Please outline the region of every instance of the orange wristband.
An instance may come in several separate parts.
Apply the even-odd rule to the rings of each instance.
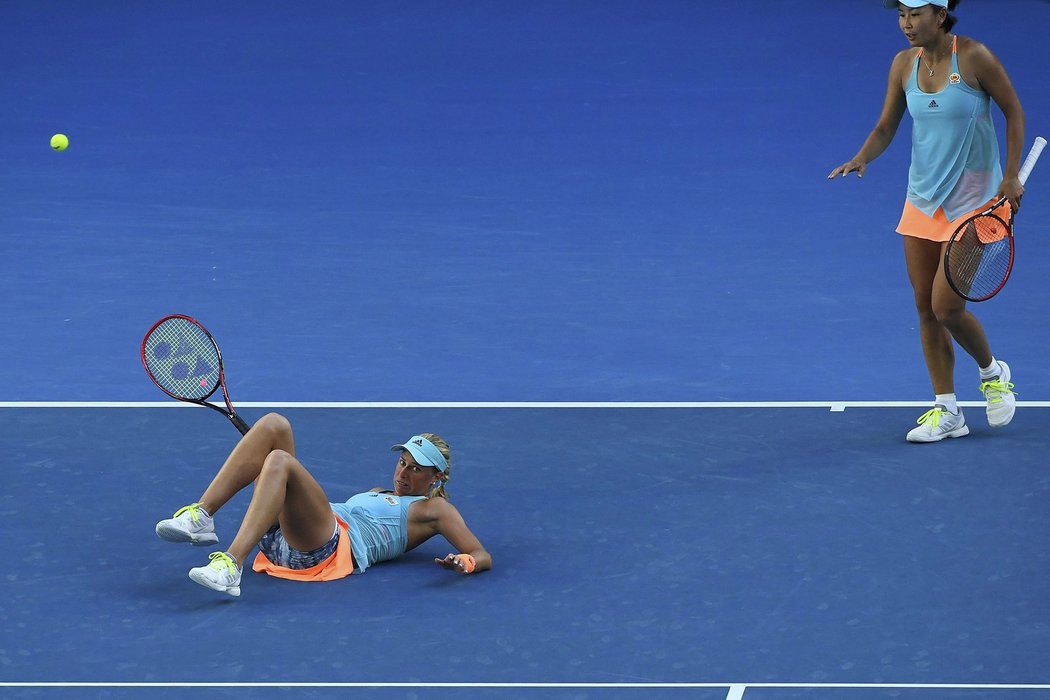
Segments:
[[[456,555],[455,559],[461,562],[464,567],[465,573],[470,574],[475,570],[476,562],[474,558],[469,554],[462,553]]]

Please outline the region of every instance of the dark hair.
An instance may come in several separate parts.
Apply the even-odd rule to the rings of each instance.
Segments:
[[[945,20],[941,27],[945,33],[950,32],[957,22],[957,18],[953,15],[949,11],[955,10],[961,0],[948,0],[948,9],[949,12]]]

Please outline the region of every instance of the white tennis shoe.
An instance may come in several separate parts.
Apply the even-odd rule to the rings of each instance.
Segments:
[[[926,443],[939,441],[948,438],[953,438],[965,436],[969,434],[961,408],[958,414],[953,414],[946,410],[944,406],[938,404],[932,409],[923,414],[917,421],[918,425],[907,434],[908,442]]]
[[[197,546],[205,546],[212,545],[218,542],[218,538],[215,532],[213,517],[197,502],[177,510],[172,519],[163,520],[157,523],[156,532],[159,537],[169,542],[189,542]]]
[[[1015,413],[1016,401],[1013,390],[1014,384],[1010,381],[1011,375],[1009,366],[1004,361],[997,361],[1001,368],[999,376],[987,381],[982,381],[979,388],[986,398],[987,404],[986,411],[989,425],[994,428],[1003,427],[1010,423]]]
[[[191,580],[205,587],[236,597],[240,596],[241,569],[230,555],[224,552],[214,552],[209,555],[210,563],[204,566],[191,569],[188,574]]]

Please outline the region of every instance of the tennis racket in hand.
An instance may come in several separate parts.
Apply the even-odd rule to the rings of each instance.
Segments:
[[[229,397],[225,383],[222,359],[218,345],[210,333],[197,321],[185,315],[176,314],[163,317],[146,333],[141,346],[142,363],[153,382],[164,392],[175,399],[211,408],[224,414],[243,435],[249,431],[249,426],[236,414]],[[205,400],[221,387],[226,409]]]
[[[956,229],[946,248],[944,262],[945,275],[950,286],[959,296],[969,301],[984,301],[993,297],[1004,287],[1011,273],[1014,257],[1014,211],[1006,202],[1006,198],[1001,198],[988,209],[967,219]],[[1038,137],[1019,171],[1018,178],[1023,186],[1047,142],[1043,137]],[[1001,210],[1005,205],[1009,213]]]

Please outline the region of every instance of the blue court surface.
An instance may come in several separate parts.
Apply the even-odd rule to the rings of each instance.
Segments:
[[[8,562],[0,582],[0,698],[627,698],[920,700],[1050,698],[1050,381],[1044,283],[1050,276],[1050,162],[1035,168],[1018,220],[1015,274],[995,300],[972,306],[1016,381],[1020,408],[1008,428],[987,428],[974,363],[959,350],[956,383],[972,432],[964,439],[913,446],[903,436],[932,399],[896,226],[907,180],[909,120],[862,180],[828,182],[825,175],[856,152],[880,112],[891,57],[906,46],[894,16],[876,0],[837,3],[575,2],[385,2],[71,3],[49,1],[0,3],[1,94],[0,125],[0,444],[6,457],[0,511]],[[149,382],[138,358],[142,334],[169,312],[201,319],[222,346],[231,397],[248,422],[278,410],[294,423],[299,455],[334,501],[391,481],[390,445],[422,430],[441,433],[453,447],[451,498],[495,559],[491,572],[459,578],[430,563],[449,546],[434,539],[401,558],[339,582],[303,585],[247,573],[236,601],[194,585],[185,575],[209,550],[160,542],[153,524],[198,497],[238,437],[218,413],[168,400]],[[1041,0],[966,0],[957,30],[984,41],[1006,65],[1027,113],[1027,141],[1050,134],[1050,4]],[[229,543],[251,494],[242,492],[216,516],[221,543]],[[47,142],[57,132],[69,135],[70,149],[53,153]]]

